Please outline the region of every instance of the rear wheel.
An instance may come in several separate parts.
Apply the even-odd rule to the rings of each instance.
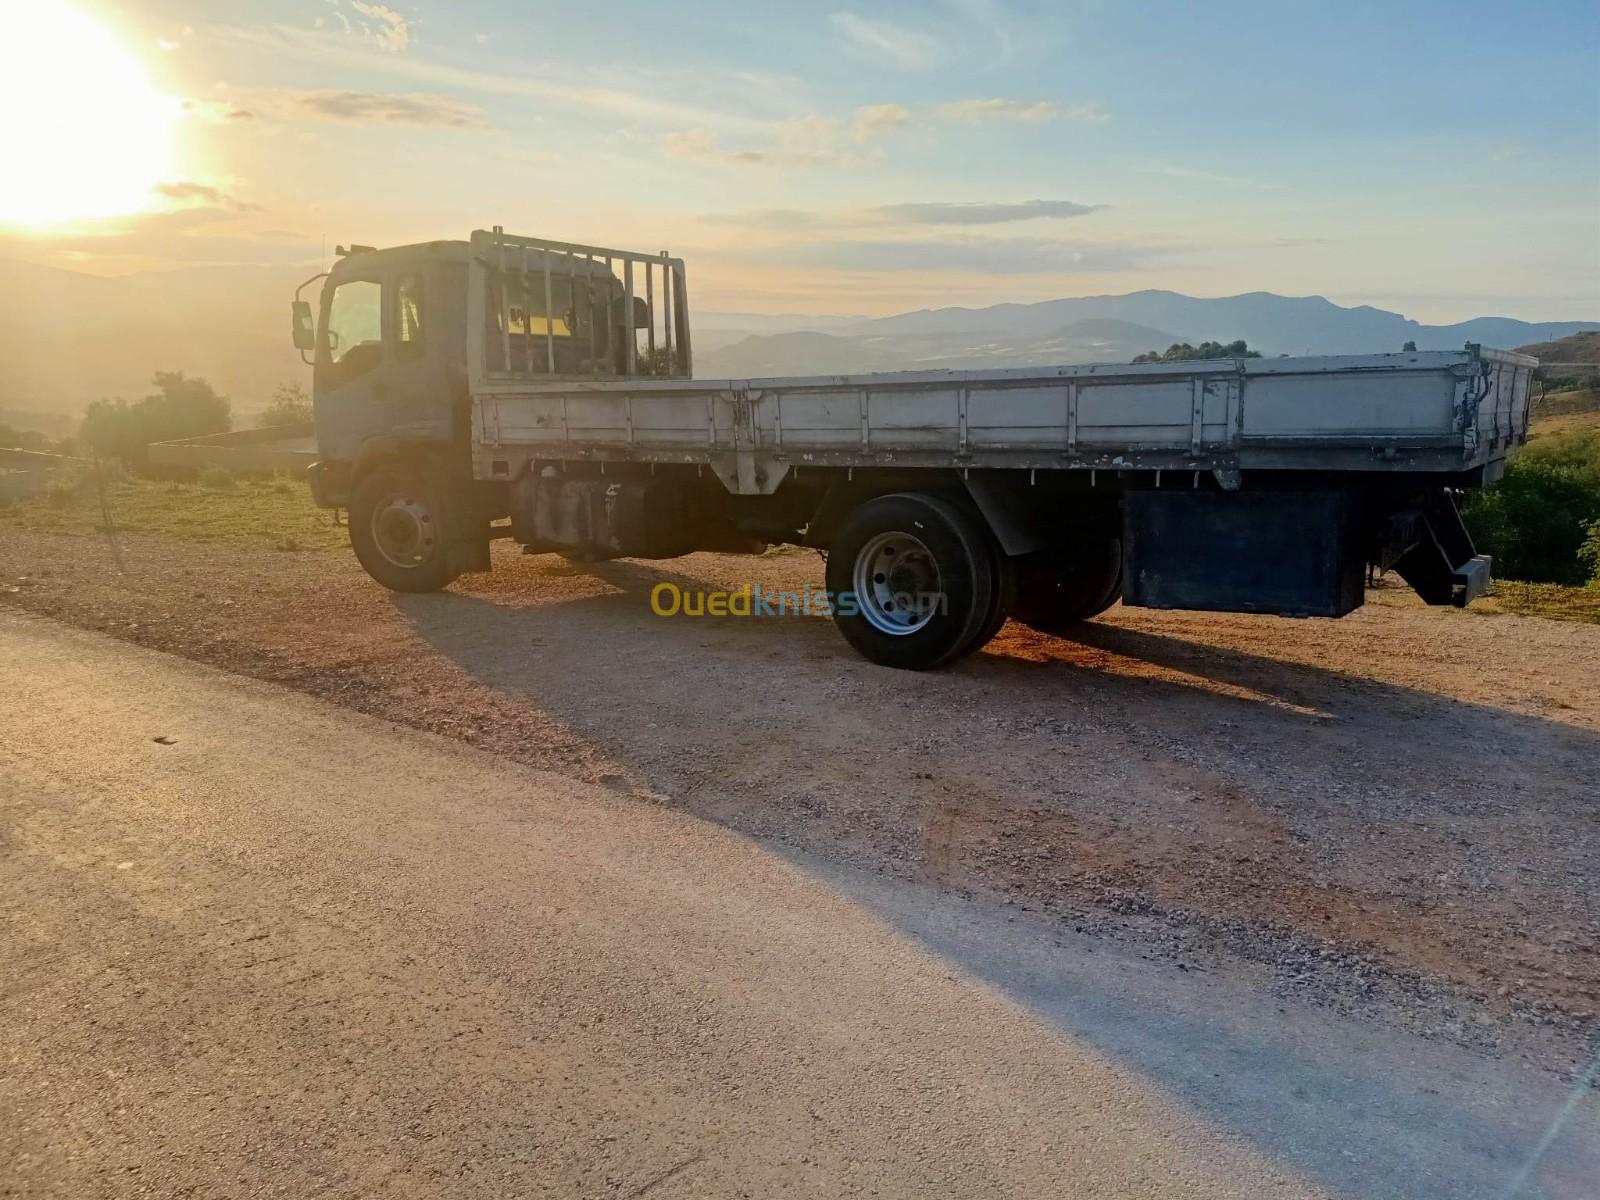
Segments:
[[[1120,538],[1110,535],[1086,540],[1075,545],[1038,551],[1017,561],[1017,595],[1010,615],[1021,623],[1045,633],[1063,633],[1105,611],[1120,597],[1122,577],[1122,550]]]
[[[827,584],[832,597],[835,625],[855,649],[873,662],[902,669],[921,670],[936,667],[972,649],[994,615],[995,570],[986,539],[988,534],[974,514],[942,498],[907,492],[865,502],[848,517],[833,538],[828,560]]]
[[[349,507],[350,537],[356,556],[371,577],[392,590],[403,592],[430,592],[442,589],[457,576],[450,564],[448,524],[443,488],[434,470],[419,462],[384,463],[365,474],[355,485]]]
[[[983,648],[995,637],[1010,615],[1016,599],[1018,579],[1014,561],[992,536],[986,539],[990,554],[993,585],[989,616],[980,628],[968,650],[975,651]]]

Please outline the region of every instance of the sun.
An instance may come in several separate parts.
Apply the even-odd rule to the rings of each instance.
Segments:
[[[6,36],[0,40],[0,189],[0,224],[47,226],[84,218],[112,216],[140,210],[150,204],[153,186],[169,175],[172,126],[179,112],[177,102],[155,90],[139,61],[99,22],[57,0],[42,3],[8,6]]]

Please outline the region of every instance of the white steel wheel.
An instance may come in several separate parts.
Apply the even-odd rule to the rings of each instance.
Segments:
[[[857,553],[853,574],[853,587],[863,617],[877,630],[891,636],[907,636],[922,630],[937,612],[942,600],[941,578],[938,564],[929,548],[918,538],[907,532],[889,531],[877,535],[865,543]]]

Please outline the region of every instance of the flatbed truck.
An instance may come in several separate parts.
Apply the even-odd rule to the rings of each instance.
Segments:
[[[1064,633],[1114,604],[1339,618],[1361,604],[1370,569],[1394,570],[1429,604],[1469,604],[1490,582],[1459,515],[1455,495],[1494,482],[1527,432],[1534,358],[1473,345],[1454,351],[744,379],[694,379],[686,270],[675,257],[510,235],[498,227],[455,240],[344,252],[330,271],[305,282],[293,301],[294,343],[311,364],[318,459],[309,471],[318,504],[347,509],[353,551],[375,581],[400,592],[438,591],[465,572],[489,570],[492,537],[580,560],[674,557],[701,550],[754,551],[786,542],[826,554],[826,603],[845,640],[874,663],[909,669],[937,668],[987,643],[1008,617],[1047,632]],[[301,293],[320,281],[316,305]]]

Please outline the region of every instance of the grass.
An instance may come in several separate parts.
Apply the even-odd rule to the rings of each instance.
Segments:
[[[133,479],[109,481],[105,488],[114,526],[120,531],[154,533],[207,543],[264,545],[283,550],[312,550],[344,546],[345,531],[333,523],[331,512],[313,506],[308,487],[302,482],[279,478],[242,481],[229,488]],[[92,481],[63,480],[40,494],[0,507],[0,530],[15,528],[79,535],[100,535],[103,523],[98,495]]]
[[[1589,388],[1546,393],[1536,404],[1529,433],[1530,441],[1582,430],[1600,429],[1600,390]]]
[[[1591,410],[1560,413],[1540,418],[1530,429],[1530,441],[1537,441],[1542,439],[1580,431],[1600,430],[1600,410]]]
[[[1595,624],[1600,624],[1600,585],[1573,587],[1558,584],[1497,580],[1492,585],[1488,594],[1473,603],[1468,611],[1485,615],[1502,613]]]
[[[1555,584],[1495,579],[1488,591],[1462,610],[1444,607],[1433,610],[1444,616],[1534,616],[1548,619],[1600,625],[1600,584],[1577,587]],[[1374,607],[1413,609],[1425,607],[1423,601],[1393,573],[1381,578],[1377,585],[1366,591],[1365,603]]]

